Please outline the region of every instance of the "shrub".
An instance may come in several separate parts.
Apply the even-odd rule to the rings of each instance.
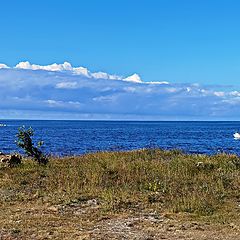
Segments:
[[[46,155],[40,150],[40,148],[43,144],[43,141],[38,142],[37,147],[35,146],[32,140],[32,138],[34,135],[34,131],[31,127],[27,129],[23,126],[18,129],[17,137],[18,139],[16,144],[26,152],[24,153],[31,157],[40,164],[46,164],[48,163],[48,159]]]

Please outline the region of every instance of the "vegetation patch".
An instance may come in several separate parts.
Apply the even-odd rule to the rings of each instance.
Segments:
[[[164,151],[159,149],[124,152],[103,152],[72,157],[58,158],[50,158],[47,166],[28,159],[23,159],[21,164],[13,168],[0,166],[0,204],[1,208],[0,215],[0,224],[14,234],[21,234],[28,233],[35,226],[43,226],[40,220],[44,214],[52,214],[50,219],[46,220],[49,224],[58,225],[58,221],[67,226],[78,221],[83,221],[87,228],[88,224],[97,224],[98,219],[110,219],[117,214],[122,216],[133,215],[136,219],[139,214],[143,216],[147,212],[162,215],[177,219],[184,217],[184,223],[189,220],[204,221],[215,224],[233,224],[239,227],[240,205],[240,182],[239,159],[236,155],[221,154],[213,156],[199,155],[190,155],[177,151]],[[24,218],[26,219],[20,224],[16,223]],[[13,221],[19,215],[20,220]],[[145,218],[152,219],[150,215]]]

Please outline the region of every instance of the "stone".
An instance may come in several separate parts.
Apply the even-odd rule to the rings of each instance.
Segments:
[[[54,206],[50,206],[49,208],[48,206],[48,210],[54,212],[58,212],[59,209],[58,208]]]
[[[0,155],[0,163],[7,166],[12,167],[20,164],[22,159],[21,155],[16,154],[10,155],[6,155],[1,152]]]

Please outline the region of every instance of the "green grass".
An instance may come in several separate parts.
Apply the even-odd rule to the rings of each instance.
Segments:
[[[222,221],[231,221],[239,218],[240,208],[240,159],[233,155],[221,154],[212,156],[200,155],[188,155],[176,150],[170,151],[164,151],[157,149],[148,149],[130,152],[103,152],[74,157],[52,158],[47,166],[40,166],[30,160],[25,160],[22,165],[12,168],[0,166],[0,206],[5,207],[17,204],[32,204],[39,205],[47,204],[54,205],[82,201],[86,199],[97,199],[101,204],[101,211],[106,212],[122,212],[137,209],[154,209],[160,212],[175,214],[184,213],[196,217],[208,217]]]

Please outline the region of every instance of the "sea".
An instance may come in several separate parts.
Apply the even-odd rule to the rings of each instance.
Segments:
[[[240,122],[234,121],[220,121],[216,122],[212,121],[82,121],[48,120],[0,120],[0,152],[9,153],[20,151],[16,144],[18,128],[22,126],[28,127],[32,127],[35,133],[33,139],[36,144],[40,140],[44,141],[43,149],[44,153],[58,156],[69,155],[79,155],[87,153],[102,151],[121,151],[141,149],[146,148],[179,149],[187,153],[214,154],[222,152],[240,155],[240,140],[235,140],[232,135],[236,132],[240,132]]]

